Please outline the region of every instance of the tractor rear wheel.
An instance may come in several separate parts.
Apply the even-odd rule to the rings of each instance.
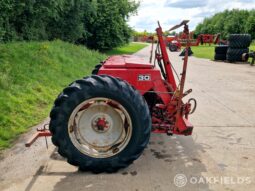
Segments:
[[[146,146],[149,140],[151,128],[151,119],[149,110],[145,100],[138,91],[133,88],[125,81],[105,75],[95,75],[73,82],[69,87],[65,88],[56,100],[50,115],[51,119],[50,124],[50,130],[52,134],[52,141],[58,148],[59,154],[66,158],[68,162],[73,165],[78,166],[80,170],[91,171],[96,173],[103,172],[112,172],[116,171],[120,168],[126,167],[139,157]]]

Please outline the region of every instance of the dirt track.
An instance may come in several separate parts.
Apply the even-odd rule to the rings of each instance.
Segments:
[[[114,174],[96,174],[78,172],[76,168],[67,164],[56,152],[55,148],[50,144],[49,150],[45,150],[45,144],[43,138],[30,149],[24,148],[23,143],[31,133],[22,136],[14,147],[1,155],[0,170],[0,190],[26,191],[35,190],[73,191],[80,190],[121,190],[146,191],[153,190],[157,191],[182,190],[254,190],[255,184],[255,141],[254,137],[255,131],[255,68],[248,65],[222,63],[191,57],[188,70],[188,82],[185,88],[193,88],[192,96],[198,100],[198,107],[196,113],[191,117],[191,121],[195,127],[193,136],[189,137],[158,135],[153,134],[148,147],[140,158],[129,167]],[[179,189],[174,183],[174,177],[178,174],[183,174],[187,177],[188,183]],[[171,60],[176,67],[179,73],[183,62],[177,53],[169,53]],[[136,54],[149,59],[149,46]]]

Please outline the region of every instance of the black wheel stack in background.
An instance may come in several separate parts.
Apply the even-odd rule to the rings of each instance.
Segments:
[[[215,47],[215,53],[214,60],[224,60],[222,61],[226,60],[226,56],[228,48],[228,45],[219,45]]]
[[[249,53],[249,47],[251,43],[251,35],[247,34],[231,34],[229,37],[228,42],[229,40],[229,47],[227,51],[226,57],[227,61],[232,62],[239,62],[246,61],[248,60],[243,60],[242,55],[245,53]]]

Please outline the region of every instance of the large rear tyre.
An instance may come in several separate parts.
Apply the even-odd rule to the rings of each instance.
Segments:
[[[58,147],[58,151],[63,157],[67,158],[67,162],[78,167],[82,170],[91,171],[96,173],[103,172],[112,172],[116,171],[120,168],[126,167],[139,157],[146,146],[149,140],[151,128],[151,119],[149,110],[146,102],[140,94],[126,82],[122,80],[108,76],[95,75],[74,82],[62,92],[56,100],[50,115],[51,119],[50,124],[50,130],[52,134],[52,142]]]

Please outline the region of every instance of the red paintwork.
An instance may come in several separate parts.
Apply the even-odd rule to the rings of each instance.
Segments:
[[[26,147],[30,147],[39,137],[45,137],[52,136],[51,132],[49,130],[45,130],[46,129],[42,130],[37,130],[37,131],[25,144]]]
[[[177,36],[167,36],[166,39],[166,45],[169,45],[170,43],[176,45],[178,47],[178,51],[181,50],[181,46],[182,46]]]
[[[166,39],[167,43],[171,43],[175,44],[178,48],[181,48],[181,46],[186,46],[187,42],[187,39],[190,38],[190,46],[199,46],[201,44],[207,44],[205,43],[212,44],[219,44],[221,42],[220,38],[220,34],[212,35],[214,34],[201,34],[195,39],[193,39],[193,33],[191,33],[188,35],[184,33],[182,33],[178,36],[168,37]]]
[[[118,77],[128,82],[133,85],[136,89],[140,91],[142,95],[146,93],[148,91],[155,88],[155,91],[166,91],[165,87],[164,89],[160,88],[159,83],[162,83],[160,71],[157,69],[153,68],[147,69],[134,67],[132,68],[125,68],[125,63],[123,63],[123,65],[118,68],[110,68],[102,66],[98,74],[100,75],[102,74],[106,74],[111,76]],[[150,74],[151,76],[151,81],[138,81],[138,76],[142,74],[146,75]],[[153,66],[149,64],[147,64],[151,67]],[[108,61],[106,61],[106,64],[108,64]],[[158,87],[155,87],[156,84]],[[146,64],[144,64],[145,66],[146,68]]]
[[[151,69],[153,66],[149,63],[144,60],[144,59],[137,57],[129,55],[123,55],[121,56],[113,56],[108,58],[107,60],[108,61],[104,63],[104,67],[107,68],[131,68],[129,69],[136,68],[144,68]]]
[[[100,128],[107,129],[108,128],[107,121],[106,122],[105,118],[99,118],[97,122],[97,126],[100,130]]]
[[[103,64],[99,71],[98,75],[108,75],[121,78],[129,83],[141,93],[141,95],[144,95],[148,92],[153,92],[157,95],[156,102],[159,103],[154,104],[151,110],[152,116],[152,122],[153,132],[158,133],[163,133],[185,135],[192,135],[193,126],[188,122],[188,115],[190,111],[190,103],[184,104],[181,100],[184,95],[183,91],[185,78],[186,75],[184,75],[181,81],[180,88],[177,89],[177,85],[174,77],[164,40],[163,35],[162,28],[159,26],[156,30],[160,47],[160,53],[155,54],[157,61],[163,62],[163,67],[166,74],[166,79],[162,79],[161,71],[153,65],[138,57],[128,55],[120,56],[113,56],[107,59]],[[139,77],[140,75],[150,76],[150,80],[143,81],[139,81]],[[186,55],[184,62],[183,74],[186,74],[187,62],[188,58]],[[173,96],[173,91],[175,93]]]
[[[138,90],[144,97],[148,93],[152,93],[156,94],[155,103],[152,105],[148,102],[151,107],[152,131],[155,133],[166,133],[169,135],[175,134],[180,135],[192,135],[193,125],[188,120],[188,116],[191,110],[191,105],[189,102],[184,104],[181,99],[192,91],[190,90],[184,93],[184,87],[188,58],[189,35],[188,27],[185,23],[184,32],[188,37],[188,41],[184,61],[181,81],[178,88],[174,77],[170,61],[167,53],[166,44],[163,35],[162,29],[159,23],[159,27],[156,30],[160,47],[160,52],[156,52],[155,57],[158,62],[159,63],[163,62],[163,68],[165,72],[166,79],[162,79],[162,74],[160,70],[150,63],[147,62],[143,59],[138,57],[127,55],[109,57],[103,64],[98,73],[98,75],[104,74],[120,78],[125,80]],[[29,147],[40,137],[51,136],[50,130],[44,129],[38,131],[25,145]],[[97,125],[107,128],[106,123],[104,119],[99,119]],[[139,75],[149,76],[150,78],[144,81],[139,81]]]

